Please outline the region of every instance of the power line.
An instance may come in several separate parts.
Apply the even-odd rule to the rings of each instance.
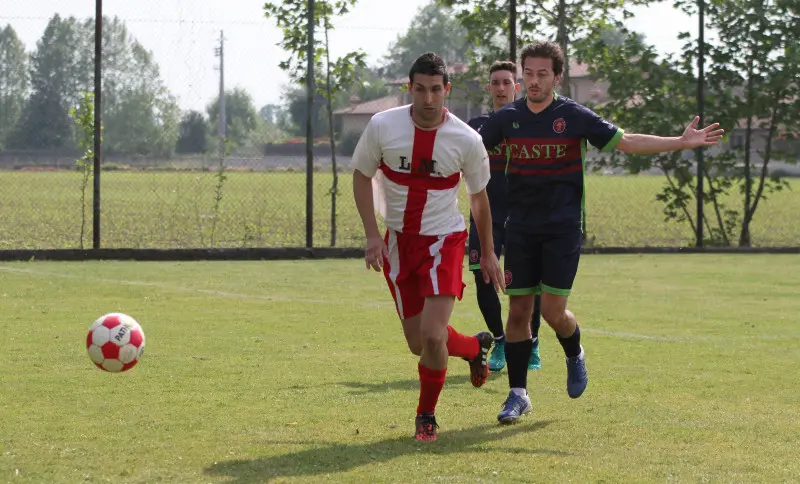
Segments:
[[[192,24],[216,26],[234,25],[253,26],[263,26],[267,21],[266,17],[260,20],[207,20],[185,19],[142,18],[129,18],[117,17],[128,23],[174,24]],[[335,26],[334,30],[386,31],[394,31],[399,32],[406,31],[407,28],[380,26],[350,25]],[[13,20],[34,21],[50,20],[52,17],[40,16],[6,16],[0,15],[0,20],[9,21]]]

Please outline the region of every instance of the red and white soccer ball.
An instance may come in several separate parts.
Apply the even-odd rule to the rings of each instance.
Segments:
[[[89,356],[96,366],[108,372],[124,372],[136,365],[143,355],[145,344],[145,337],[141,326],[130,316],[120,313],[111,313],[98,318],[91,326],[88,333],[86,343]]]

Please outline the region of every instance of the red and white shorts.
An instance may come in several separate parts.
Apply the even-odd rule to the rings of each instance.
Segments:
[[[451,295],[461,300],[465,286],[462,278],[467,230],[440,236],[431,236],[400,233],[390,229],[386,232],[385,241],[388,249],[389,257],[384,259],[383,271],[394,300],[399,317],[403,319],[413,317],[422,311],[425,298],[434,295]]]

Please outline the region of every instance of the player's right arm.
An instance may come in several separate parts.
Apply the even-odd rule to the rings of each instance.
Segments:
[[[388,251],[384,242],[380,235],[376,221],[373,194],[372,179],[377,172],[382,155],[378,139],[377,126],[370,120],[355,149],[351,163],[353,170],[353,191],[356,206],[362,221],[366,236],[365,261],[367,268],[371,267],[376,271],[380,271],[383,265],[383,258],[388,256]]]

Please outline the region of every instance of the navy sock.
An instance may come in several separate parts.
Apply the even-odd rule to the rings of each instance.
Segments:
[[[577,357],[580,353],[580,330],[578,325],[576,323],[576,328],[574,333],[571,336],[564,338],[557,334],[557,337],[564,350],[566,356],[570,358]]]
[[[499,297],[492,284],[486,284],[483,280],[483,276],[481,271],[475,271],[474,274],[476,285],[477,299],[480,311],[488,328],[495,338],[501,338],[504,334],[503,323],[501,311],[501,305]]]
[[[527,383],[528,365],[533,344],[531,339],[512,343],[506,341],[505,350],[507,367],[508,371],[509,388],[527,388]]]

